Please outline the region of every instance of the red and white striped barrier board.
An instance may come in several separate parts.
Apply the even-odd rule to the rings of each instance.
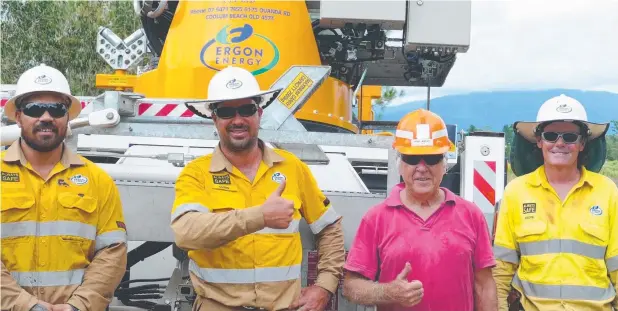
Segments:
[[[491,213],[494,211],[496,200],[496,161],[485,161],[479,160],[474,162],[473,169],[473,202],[485,213]]]
[[[138,116],[161,117],[193,117],[194,113],[187,108],[184,104],[176,104],[172,103],[164,104],[156,104],[143,102],[138,105]]]

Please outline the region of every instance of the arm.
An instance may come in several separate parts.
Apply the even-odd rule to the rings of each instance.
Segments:
[[[171,227],[174,233],[176,245],[185,250],[206,249],[213,249],[226,244],[240,237],[260,230],[264,228],[264,217],[260,206],[245,209],[219,213],[211,213],[208,207],[209,194],[205,189],[205,174],[192,162],[183,169],[176,182],[175,198],[171,214]]]
[[[351,302],[361,305],[380,305],[393,303],[386,293],[386,287],[389,283],[376,283],[355,272],[347,272],[345,278],[343,288],[343,295]]]
[[[492,269],[496,264],[491,244],[491,237],[489,232],[488,225],[482,212],[479,208],[475,206],[475,212],[476,242],[474,252],[474,269],[475,273],[474,288],[475,303],[477,311],[497,311],[498,309],[496,286],[492,273]]]
[[[112,300],[114,292],[121,281],[126,271],[127,259],[126,229],[120,196],[118,190],[110,176],[101,174],[98,186],[98,197],[102,202],[97,208],[99,214],[97,226],[97,234],[95,242],[95,255],[85,272],[83,282],[72,294],[67,303],[82,311],[91,310],[104,310]]]
[[[610,201],[609,213],[610,223],[610,236],[605,258],[607,268],[609,277],[611,282],[616,290],[617,296],[613,299],[612,305],[616,311],[618,308],[618,256],[618,225],[616,217],[618,216],[618,190],[615,190]]]
[[[342,218],[335,211],[330,201],[322,192],[319,188],[316,181],[307,165],[299,161],[301,169],[300,176],[305,176],[299,180],[302,203],[301,212],[308,224],[311,230],[316,236],[316,241],[318,253],[317,279],[315,284],[325,289],[331,294],[335,294],[341,277],[343,272],[343,266],[345,262],[345,255],[343,231],[341,222]]]
[[[0,295],[1,299],[0,308],[1,310],[24,311],[28,311],[37,303],[38,299],[19,286],[2,261],[1,283],[1,287]]]
[[[510,208],[513,204],[510,198],[510,190],[507,186],[499,211],[494,242],[494,254],[496,257],[496,266],[493,270],[493,275],[496,283],[499,309],[501,311],[508,311],[508,303],[507,299],[511,290],[511,282],[519,264],[519,251],[515,240],[510,218]]]
[[[372,305],[385,304],[391,301],[386,295],[385,284],[374,282],[379,268],[378,248],[379,238],[376,233],[373,222],[374,217],[370,216],[372,214],[366,214],[362,219],[349,252],[345,266],[346,270],[343,287],[343,296],[351,302],[362,305]]]
[[[475,294],[475,300],[476,310],[481,311],[493,311],[498,310],[498,305],[496,289],[496,284],[493,277],[491,268],[483,268],[475,272],[474,290]]]

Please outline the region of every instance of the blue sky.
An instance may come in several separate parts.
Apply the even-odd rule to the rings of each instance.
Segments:
[[[618,0],[484,0],[472,0],[472,19],[470,48],[467,53],[460,54],[443,87],[439,88],[432,88],[432,98],[448,95],[482,91],[513,89],[523,90],[532,89],[565,88],[588,90],[602,90],[618,93],[618,19]],[[395,105],[426,98],[426,88],[404,88],[406,96],[395,100],[390,104]]]

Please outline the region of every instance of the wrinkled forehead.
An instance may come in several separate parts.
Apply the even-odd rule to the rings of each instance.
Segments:
[[[547,124],[543,129],[543,131],[562,132],[575,132],[580,133],[581,129],[579,125],[575,123],[569,122],[554,122]]]
[[[48,103],[63,103],[68,106],[70,104],[70,100],[64,95],[52,92],[40,92],[42,93],[29,94],[20,99],[19,104],[21,106],[25,104],[32,103],[34,102],[43,104]]]

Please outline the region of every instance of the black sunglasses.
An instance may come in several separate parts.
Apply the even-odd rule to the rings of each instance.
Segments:
[[[219,107],[214,109],[213,111],[216,116],[223,119],[230,119],[236,116],[236,112],[242,117],[248,117],[252,116],[256,113],[258,109],[255,104],[246,104],[238,107]]]
[[[580,134],[576,133],[569,132],[565,133],[551,132],[543,132],[541,135],[542,139],[549,142],[553,143],[557,142],[560,137],[562,137],[565,143],[570,144],[574,143],[578,141],[580,137]]]
[[[435,165],[439,163],[444,159],[444,155],[402,155],[402,161],[410,165],[418,165],[423,159],[426,164],[431,166]]]
[[[26,104],[20,107],[20,111],[25,115],[29,117],[35,118],[39,118],[44,115],[46,111],[54,118],[60,118],[65,116],[68,111],[68,107],[63,103],[35,103]]]

